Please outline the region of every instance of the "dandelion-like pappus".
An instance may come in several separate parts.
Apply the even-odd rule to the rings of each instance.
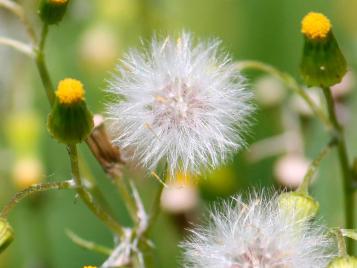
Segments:
[[[219,206],[215,206],[210,213],[208,226],[202,226],[192,230],[189,239],[182,245],[186,263],[184,267],[189,268],[318,268],[325,267],[334,255],[329,236],[325,233],[324,228],[309,221],[297,221],[293,214],[282,213],[279,207],[278,196],[269,197],[265,194],[261,195],[255,192],[246,203],[239,195],[230,202],[226,202]]]
[[[122,63],[118,68],[119,73],[111,84],[109,91],[118,97],[118,100],[108,105],[109,116],[112,122],[112,130],[115,143],[124,149],[129,148],[134,152],[133,157],[152,171],[161,160],[167,161],[171,175],[178,171],[183,172],[198,173],[203,169],[214,168],[226,160],[234,152],[244,146],[243,135],[248,124],[248,119],[253,109],[251,103],[251,93],[246,90],[245,80],[227,55],[219,51],[219,41],[201,42],[195,44],[189,34],[184,33],[177,39],[169,37],[163,40],[153,39],[150,49],[145,51],[133,50],[127,54]]]

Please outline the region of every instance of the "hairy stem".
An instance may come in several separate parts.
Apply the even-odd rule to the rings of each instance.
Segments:
[[[344,200],[345,220],[345,227],[348,229],[354,229],[354,212],[355,208],[354,199],[354,183],[351,169],[350,168],[346,146],[346,141],[344,135],[344,131],[343,127],[339,123],[336,114],[335,106],[333,98],[331,92],[330,88],[323,88],[323,92],[325,97],[330,120],[333,126],[334,132],[332,133],[333,137],[337,139],[337,145],[338,155],[343,177]],[[354,244],[352,240],[347,240],[347,248],[350,253],[353,253],[354,249]]]
[[[105,224],[108,228],[121,237],[124,235],[124,231],[121,225],[116,222],[104,209],[94,202],[92,195],[86,190],[82,184],[82,182],[79,170],[77,146],[75,145],[68,145],[68,151],[70,159],[73,178],[77,186],[77,192],[79,196],[88,208]]]
[[[265,72],[275,77],[284,82],[287,88],[298,94],[299,96],[303,98],[306,103],[310,108],[313,112],[326,127],[330,129],[332,124],[320,107],[315,104],[314,102],[304,90],[305,89],[301,88],[294,78],[288,74],[282,72],[270,65],[257,61],[239,61],[236,65],[239,70],[248,69],[253,69]]]
[[[68,181],[55,182],[51,182],[33,185],[21,191],[16,193],[12,198],[3,208],[0,214],[0,217],[5,218],[6,218],[11,210],[19,203],[25,198],[37,193],[46,191],[53,190],[72,189],[76,187],[73,180],[66,180]]]

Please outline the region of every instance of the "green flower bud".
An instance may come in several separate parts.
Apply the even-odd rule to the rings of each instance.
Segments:
[[[329,263],[328,268],[356,268],[357,266],[357,258],[353,256],[346,256],[344,257],[337,257],[335,258]]]
[[[8,247],[11,242],[12,242],[14,237],[14,233],[12,228],[9,224],[6,219],[0,218],[0,253]]]
[[[66,11],[69,0],[41,0],[40,4],[39,13],[40,16],[43,22],[49,24],[54,24],[59,23],[62,19]]]
[[[86,139],[91,132],[93,125],[93,119],[91,114],[86,105],[84,98],[84,88],[81,82],[77,80],[68,78],[64,80],[60,81],[56,94],[56,99],[48,118],[48,128],[53,137],[62,143],[71,144],[79,143]]]
[[[279,196],[278,200],[280,209],[285,213],[294,216],[298,221],[303,220],[308,220],[314,217],[317,213],[319,209],[319,205],[317,201],[316,201],[311,197],[305,194],[297,192],[290,192],[288,193],[284,193]]]
[[[329,19],[320,13],[311,12],[305,16],[302,21],[302,32],[304,35],[304,48],[300,68],[301,75],[304,81],[308,86],[329,87],[340,82],[347,71],[347,64],[345,59],[332,32],[332,27]]]

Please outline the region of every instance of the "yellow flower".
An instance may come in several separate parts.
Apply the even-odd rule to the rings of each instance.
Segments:
[[[56,96],[58,97],[60,103],[63,104],[68,104],[68,105],[77,103],[84,100],[85,91],[84,90],[83,84],[78,80],[76,80],[71,78],[67,78],[61,81],[60,81],[56,92]]]
[[[332,27],[332,26],[329,19],[324,15],[322,13],[310,12],[303,18],[301,31],[304,35],[310,39],[324,39],[330,31]]]
[[[82,268],[98,268],[95,266],[85,266]]]

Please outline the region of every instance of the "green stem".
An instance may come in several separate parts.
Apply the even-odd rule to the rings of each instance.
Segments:
[[[126,182],[124,181],[122,177],[118,176],[114,176],[113,178],[115,185],[116,185],[121,197],[123,200],[133,221],[137,224],[139,223],[139,220],[137,211],[137,207],[133,198],[132,195],[131,195]]]
[[[347,252],[345,239],[342,232],[341,233],[341,229],[337,228],[336,229],[332,229],[332,232],[335,236],[337,243],[338,251],[338,255],[342,257],[344,257],[348,256]]]
[[[91,241],[86,240],[80,237],[73,232],[69,230],[67,230],[66,233],[70,240],[77,245],[82,248],[90,251],[94,251],[107,256],[110,256],[112,252],[112,249],[106,247],[101,245],[99,245]]]
[[[337,139],[337,143],[338,155],[343,177],[344,200],[345,220],[345,227],[348,229],[354,229],[354,212],[355,208],[354,199],[354,184],[352,174],[349,163],[346,147],[346,141],[344,135],[344,131],[343,127],[339,123],[336,114],[334,101],[331,92],[330,88],[323,88],[323,92],[325,97],[329,115],[332,124],[334,129],[333,137],[334,135]],[[354,244],[352,240],[348,240],[347,248],[350,253],[354,253]]]
[[[166,175],[167,167],[167,163],[166,163],[163,170],[159,187],[155,196],[153,204],[151,209],[149,221],[146,229],[144,235],[148,234],[151,230],[155,224],[158,217],[160,213],[161,209],[161,197],[163,190],[165,186]]]
[[[305,91],[303,88],[301,88],[294,78],[288,74],[282,72],[278,70],[272,66],[258,61],[239,61],[236,65],[239,70],[248,69],[253,69],[262,71],[267,73],[271,75],[284,82],[288,89],[289,89],[301,96],[313,112],[319,119],[327,128],[331,128],[331,123],[324,113],[314,102]]]
[[[329,153],[332,147],[332,146],[336,145],[336,139],[333,139],[320,151],[318,155],[311,163],[304,177],[303,182],[296,191],[308,194],[308,190],[311,183],[311,181],[313,177],[316,173],[319,167],[321,162],[325,156]]]
[[[52,83],[50,77],[46,64],[44,54],[44,47],[48,32],[48,25],[44,23],[43,27],[40,41],[38,45],[36,56],[36,63],[40,76],[42,82],[46,92],[49,101],[51,106],[53,105],[55,98],[54,92],[54,88]]]
[[[5,218],[6,218],[11,210],[19,203],[25,198],[32,195],[37,193],[46,191],[53,190],[72,189],[76,187],[73,180],[68,180],[66,181],[45,183],[33,185],[21,191],[16,193],[12,198],[3,208],[0,214],[0,217]]]
[[[121,225],[120,225],[104,210],[99,205],[95,203],[92,196],[89,192],[84,189],[79,171],[78,158],[77,146],[73,144],[68,146],[68,151],[71,163],[71,167],[74,180],[77,186],[77,192],[79,196],[88,208],[112,231],[117,234],[121,237],[124,235],[124,231]]]

